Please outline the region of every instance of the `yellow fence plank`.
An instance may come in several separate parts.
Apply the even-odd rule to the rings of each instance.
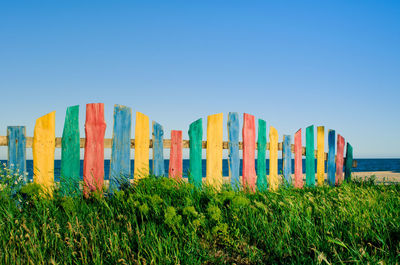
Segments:
[[[54,165],[55,143],[55,111],[54,111],[37,119],[34,130],[33,144],[32,148],[33,156],[34,178],[34,182],[41,185],[50,196],[54,187]]]
[[[325,155],[324,148],[325,150],[324,142],[325,138],[324,133],[324,126],[320,126],[318,127],[317,128],[317,181],[319,186],[321,186],[324,184],[325,174],[324,175],[325,169],[325,165],[324,163],[325,159]]]
[[[149,117],[139,112],[136,112],[135,140],[134,176],[134,180],[138,180],[149,175],[149,142],[150,138],[149,133],[150,135],[149,122]]]
[[[207,121],[207,145],[206,154],[207,158],[206,163],[206,184],[210,185],[219,190],[222,185],[222,160],[223,138],[223,113],[208,116]]]
[[[279,184],[278,177],[278,134],[277,130],[273,127],[271,125],[269,134],[270,142],[270,148],[269,153],[270,151],[269,157],[270,155],[269,179],[270,189],[274,191],[278,189]]]

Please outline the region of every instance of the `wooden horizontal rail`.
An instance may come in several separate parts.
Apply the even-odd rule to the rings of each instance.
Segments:
[[[8,146],[8,136],[0,136],[0,146]],[[108,138],[104,138],[104,148],[112,148],[112,139]],[[33,137],[26,137],[26,148],[32,148],[33,141]],[[163,142],[164,148],[171,149],[171,139],[164,139]],[[190,140],[182,140],[182,148],[190,148]],[[61,137],[56,137],[55,144],[55,148],[61,148]],[[85,138],[80,138],[80,147],[84,149],[85,143]],[[223,141],[223,149],[229,149],[228,141]],[[131,138],[131,149],[135,149],[135,140]],[[207,141],[202,141],[202,147],[204,150],[207,146]],[[283,146],[281,141],[278,145],[278,150],[281,151]],[[305,156],[306,152],[306,148],[302,146],[302,155]],[[239,142],[239,149],[242,150],[243,146],[243,142]],[[153,142],[150,138],[149,147],[152,148],[153,146]],[[266,150],[270,150],[269,143],[266,144]],[[356,167],[357,163],[355,159],[352,167]],[[294,154],[294,146],[292,143],[291,150]],[[325,160],[327,159],[328,153],[325,153]],[[315,149],[315,158],[317,158],[317,152]],[[256,148],[257,150],[257,143]]]

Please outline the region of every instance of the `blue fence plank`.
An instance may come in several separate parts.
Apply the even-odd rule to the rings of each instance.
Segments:
[[[129,184],[129,179],[131,170],[130,165],[130,149],[131,127],[131,121],[132,113],[131,108],[119,105],[115,105],[114,110],[114,122],[112,144],[112,150],[110,168],[110,190],[111,192],[121,187],[121,185],[125,185]]]
[[[229,174],[231,182],[231,186],[237,190],[240,186],[239,172],[240,168],[239,147],[239,117],[237,112],[229,112],[228,117],[228,136],[229,144],[228,142],[229,151],[228,158],[229,170]]]
[[[285,179],[286,184],[289,185],[292,183],[292,176],[291,178],[292,170],[292,165],[291,160],[292,162],[291,149],[291,136],[289,135],[284,135],[283,138],[282,158],[283,168],[283,175]]]
[[[17,171],[23,175],[25,180],[26,164],[26,139],[25,135],[26,131],[25,126],[7,126],[8,146],[8,166],[11,170]]]
[[[152,129],[153,151],[153,166],[152,164],[153,170],[153,174],[156,176],[160,177],[165,175],[164,155],[163,152],[163,137],[164,133],[163,126],[158,123],[154,121],[152,123]]]
[[[335,186],[335,173],[336,169],[335,162],[335,130],[329,130],[328,135],[328,146],[329,150],[328,151],[327,170],[327,176],[328,182],[330,186]]]

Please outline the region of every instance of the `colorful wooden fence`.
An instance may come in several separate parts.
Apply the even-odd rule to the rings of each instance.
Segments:
[[[241,187],[251,190],[277,190],[281,182],[287,186],[293,184],[295,188],[302,188],[304,184],[302,164],[303,155],[306,159],[305,185],[311,187],[324,185],[326,179],[330,186],[340,185],[344,179],[349,181],[353,165],[353,148],[348,142],[344,158],[345,140],[339,133],[335,144],[335,130],[328,130],[328,153],[325,153],[325,128],[321,126],[317,127],[317,150],[314,150],[314,125],[306,127],[306,147],[302,146],[301,128],[294,135],[294,144],[291,135],[283,135],[283,140],[280,144],[277,130],[271,126],[267,135],[266,121],[258,119],[258,139],[256,135],[255,116],[244,113],[243,118],[242,136],[243,142],[239,142],[239,113],[229,113],[227,125],[228,141],[223,142],[223,113],[212,115],[207,117],[207,141],[203,141],[202,118],[195,121],[188,127],[189,140],[182,140],[182,131],[171,130],[171,139],[163,139],[164,131],[162,126],[153,120],[152,127],[152,139],[150,139],[149,117],[136,111],[135,139],[131,139],[131,128],[132,116],[131,109],[125,106],[115,105],[114,114],[113,135],[112,139],[104,139],[106,124],[104,120],[104,105],[100,103],[86,104],[85,138],[79,138],[79,105],[67,108],[62,138],[55,138],[55,111],[37,119],[33,137],[26,137],[24,126],[8,126],[6,136],[0,136],[0,145],[8,147],[8,160],[9,166],[22,172],[26,171],[26,148],[32,148],[34,164],[34,182],[43,185],[50,194],[54,186],[54,158],[55,148],[61,148],[61,166],[60,187],[66,194],[70,185],[79,186],[79,177],[80,148],[84,148],[83,182],[85,196],[94,191],[102,191],[104,184],[104,148],[112,148],[109,186],[111,191],[118,189],[124,184],[129,184],[131,173],[135,181],[147,176],[151,173],[157,176],[168,176],[177,180],[182,179],[183,172],[182,161],[182,148],[190,148],[190,165],[187,179],[199,188],[203,183],[202,150],[206,148],[206,175],[204,182],[220,190],[224,178],[222,171],[223,149],[229,149],[228,159],[230,183],[235,190]],[[278,164],[278,151],[282,150],[283,177],[279,179]],[[165,170],[163,151],[170,148],[170,158],[169,169]],[[149,148],[153,148],[153,172],[149,172]],[[133,173],[130,166],[131,149],[135,149]],[[240,173],[240,150],[243,150],[243,169]],[[266,156],[268,150],[269,156],[269,175],[266,169]],[[325,175],[325,161],[327,161],[327,179]],[[292,166],[292,153],[294,153],[294,170]],[[317,159],[317,167],[315,170],[315,159]],[[255,162],[257,152],[257,165]]]

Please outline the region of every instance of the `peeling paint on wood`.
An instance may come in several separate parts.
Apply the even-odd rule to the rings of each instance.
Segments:
[[[171,146],[170,153],[169,174],[169,178],[172,178],[178,180],[182,180],[183,169],[182,150],[182,131],[172,130],[171,133]]]
[[[84,178],[84,195],[88,196],[90,192],[95,192],[93,191],[101,192],[103,188],[104,178],[104,137],[106,128],[106,124],[104,120],[104,103],[91,103],[86,105],[86,112],[85,131],[86,137],[84,157],[83,180]]]
[[[291,185],[292,181],[292,176],[291,178],[292,172],[292,167],[291,144],[291,136],[289,135],[284,135],[283,138],[283,149],[282,154],[283,170],[283,174],[285,181],[285,182],[287,185]]]
[[[25,175],[26,169],[26,131],[25,126],[7,126],[8,148],[8,167],[12,170],[23,175],[26,183]]]
[[[60,190],[62,194],[78,194],[79,189],[80,173],[80,143],[79,120],[79,105],[67,107],[66,113],[61,143],[62,147],[61,154],[61,167],[60,186]]]
[[[324,184],[325,174],[325,150],[324,152],[325,146],[324,144],[325,138],[324,130],[325,130],[324,126],[318,126],[317,129],[317,177],[318,185],[321,186]]]
[[[144,177],[147,177],[149,173],[149,139],[149,117],[139,112],[136,112],[135,140],[134,176],[134,180],[136,181]]]
[[[339,134],[337,136],[337,146],[336,165],[336,175],[335,184],[336,186],[340,185],[343,181],[343,174],[344,154],[344,149],[345,141],[343,137]]]
[[[223,113],[208,116],[207,123],[207,132],[206,167],[206,183],[219,191],[222,185],[222,159],[223,125]]]
[[[162,126],[158,123],[154,121],[153,120],[152,126],[153,130],[152,134],[153,146],[153,174],[156,176],[160,177],[165,175],[164,155],[163,152],[164,147],[163,146],[163,139],[164,131]]]
[[[312,125],[306,128],[306,186],[311,187],[315,186],[315,163],[314,142],[314,126]]]
[[[131,174],[130,155],[131,122],[132,118],[132,113],[131,108],[125,106],[119,105],[114,105],[114,121],[113,128],[112,149],[110,165],[110,191],[112,192],[116,190],[119,190],[121,186],[125,186],[129,184],[129,179]]]
[[[51,196],[53,191],[54,185],[54,164],[55,142],[55,111],[48,114],[37,119],[35,124],[33,142],[32,150],[33,154],[33,160],[34,174],[33,178],[35,183],[40,184],[44,188],[44,192]]]
[[[302,138],[301,140],[302,135],[301,134],[302,130],[300,128],[295,134],[295,142],[294,146],[295,160],[295,181],[294,186],[297,188],[303,188],[303,184],[302,157]]]
[[[255,190],[256,179],[255,162],[256,137],[255,134],[255,116],[245,113],[244,112],[243,119],[243,126],[242,130],[243,144],[243,164],[242,181],[244,190],[248,189],[254,192]]]

